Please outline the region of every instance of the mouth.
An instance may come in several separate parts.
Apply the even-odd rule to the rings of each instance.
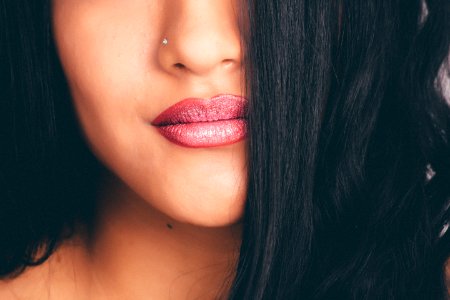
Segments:
[[[182,100],[165,110],[150,123],[157,128],[160,133],[171,142],[184,147],[199,148],[222,146],[232,144],[245,139],[247,132],[247,123],[246,119],[247,103],[247,99],[240,96],[226,94],[222,94],[208,99],[190,98]]]

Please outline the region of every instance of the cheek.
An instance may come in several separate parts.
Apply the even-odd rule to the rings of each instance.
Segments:
[[[158,91],[158,87],[152,86],[153,82],[157,84],[158,80],[148,82],[146,79],[149,75],[149,65],[148,58],[152,56],[150,46],[153,33],[150,28],[157,27],[157,19],[153,19],[155,23],[153,27],[147,24],[152,11],[143,6],[147,1],[131,1],[125,5],[120,5],[111,1],[55,0],[53,10],[54,33],[59,54],[72,94],[75,108],[88,141],[93,149],[104,161],[113,158],[120,149],[137,139],[137,135],[141,134],[137,125],[140,121],[138,108],[141,103],[149,99],[148,90]],[[127,148],[128,152],[135,150]]]
[[[102,16],[98,16],[93,12],[86,12],[82,9],[66,12],[68,8],[64,6],[60,9],[55,9],[54,18],[54,34],[60,58],[72,89],[76,91],[79,87],[87,96],[106,93],[111,89],[119,88],[130,80],[128,72],[131,70],[138,71],[137,66],[139,58],[136,54],[138,48],[137,41],[125,43],[121,37],[127,34],[126,29],[121,26],[119,21],[108,25],[104,23]],[[117,83],[121,85],[112,85]]]
[[[159,38],[158,34],[161,22],[155,1],[136,0],[123,2],[101,0],[97,1],[75,0],[54,0],[53,5],[53,29],[58,51],[72,90],[80,94],[85,98],[102,99],[119,99],[123,101],[136,101],[139,91],[151,84],[147,79],[153,70],[152,57],[156,56],[157,46],[152,46]]]

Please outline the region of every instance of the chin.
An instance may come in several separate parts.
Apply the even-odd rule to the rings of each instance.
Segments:
[[[246,197],[246,191],[239,191],[238,193],[227,197],[199,197],[193,201],[185,198],[181,202],[179,197],[175,203],[167,209],[162,208],[161,210],[167,210],[164,213],[177,222],[203,227],[225,227],[234,225],[238,223],[242,220],[244,214]]]

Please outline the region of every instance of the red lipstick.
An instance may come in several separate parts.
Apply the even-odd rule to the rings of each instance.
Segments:
[[[246,120],[247,100],[243,97],[226,94],[222,94],[209,99],[190,98],[182,100],[167,109],[157,116],[151,124],[157,127],[160,133],[170,141],[181,146],[196,148],[221,146],[236,143],[246,137]]]

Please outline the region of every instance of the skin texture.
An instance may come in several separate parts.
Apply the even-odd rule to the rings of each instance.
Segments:
[[[99,0],[55,0],[54,5],[54,31],[58,50],[71,90],[74,102],[83,130],[94,153],[109,169],[144,200],[159,210],[179,221],[205,226],[222,226],[234,223],[241,217],[245,196],[245,143],[239,143],[226,147],[191,149],[175,145],[166,139],[149,123],[167,108],[183,99],[191,97],[207,98],[224,93],[242,95],[241,83],[242,79],[240,37],[236,12],[237,4],[229,0],[213,1],[202,0],[178,1],[143,0],[121,1]],[[161,43],[166,36],[170,43],[165,46]]]
[[[109,171],[104,175],[99,192],[99,215],[92,234],[88,240],[81,232],[65,244],[42,266],[30,269],[18,278],[0,285],[0,299],[147,299],[213,299],[227,291],[239,252],[242,216],[246,197],[246,141],[226,146],[196,149],[179,146],[167,140],[149,123],[170,106],[186,98],[208,98],[220,94],[244,95],[239,25],[237,12],[241,9],[237,0],[53,0],[53,30],[59,56],[70,87],[74,106],[87,142],[94,153]],[[161,44],[164,38],[168,39],[168,45]]]

